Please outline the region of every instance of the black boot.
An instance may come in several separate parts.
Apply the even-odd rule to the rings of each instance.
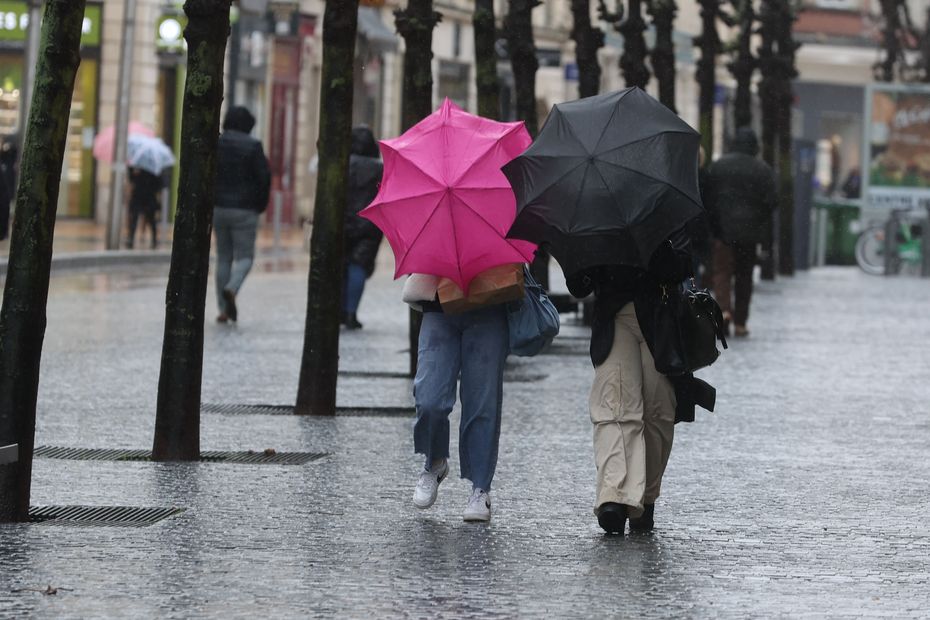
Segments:
[[[613,502],[608,502],[603,504],[598,508],[597,513],[598,523],[607,534],[623,534],[624,532],[627,515],[626,506]]]
[[[654,504],[645,504],[644,507],[643,514],[639,517],[629,519],[630,528],[632,531],[643,532],[648,532],[653,530],[654,526]]]
[[[358,321],[355,313],[346,313],[344,317],[344,323],[347,329],[351,330],[362,329],[363,325]]]

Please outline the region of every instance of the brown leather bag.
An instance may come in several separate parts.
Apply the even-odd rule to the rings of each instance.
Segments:
[[[470,283],[468,297],[463,292],[453,281],[446,278],[441,279],[438,290],[439,301],[444,312],[448,314],[456,314],[479,308],[524,299],[524,286],[523,263],[496,266],[479,274]]]

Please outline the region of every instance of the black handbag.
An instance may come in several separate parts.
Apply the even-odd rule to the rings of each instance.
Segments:
[[[713,364],[721,354],[716,345],[718,339],[725,350],[727,346],[722,313],[718,304],[706,289],[697,289],[692,281],[690,287],[684,285],[672,286],[664,285],[660,287],[660,298],[655,310],[654,360],[657,371],[668,376],[686,375]]]

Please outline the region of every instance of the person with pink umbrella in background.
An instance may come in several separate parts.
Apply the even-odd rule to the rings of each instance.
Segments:
[[[417,419],[414,428],[414,450],[425,457],[424,467],[418,475],[413,496],[414,507],[426,510],[436,502],[439,486],[449,473],[450,414],[455,403],[456,386],[459,381],[462,410],[459,432],[460,477],[470,480],[473,488],[463,513],[464,521],[488,522],[491,515],[490,493],[497,462],[501,422],[504,362],[510,348],[506,305],[491,305],[456,314],[445,313],[436,296],[441,278],[448,278],[467,293],[471,281],[479,274],[499,265],[531,262],[536,246],[532,243],[504,238],[517,213],[512,189],[499,168],[525,150],[531,140],[522,122],[500,123],[469,114],[446,99],[441,107],[396,139],[380,141],[385,173],[379,192],[372,204],[360,213],[381,228],[390,243],[396,262],[395,277],[411,273],[404,287],[404,301],[423,311],[418,348],[418,363],[414,386]]]

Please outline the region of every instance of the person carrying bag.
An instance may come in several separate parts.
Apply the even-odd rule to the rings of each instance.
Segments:
[[[560,321],[558,312],[543,288],[535,280],[528,269],[524,267],[525,294],[523,299],[508,305],[508,321],[511,353],[523,357],[535,356],[550,344],[560,330]]]

